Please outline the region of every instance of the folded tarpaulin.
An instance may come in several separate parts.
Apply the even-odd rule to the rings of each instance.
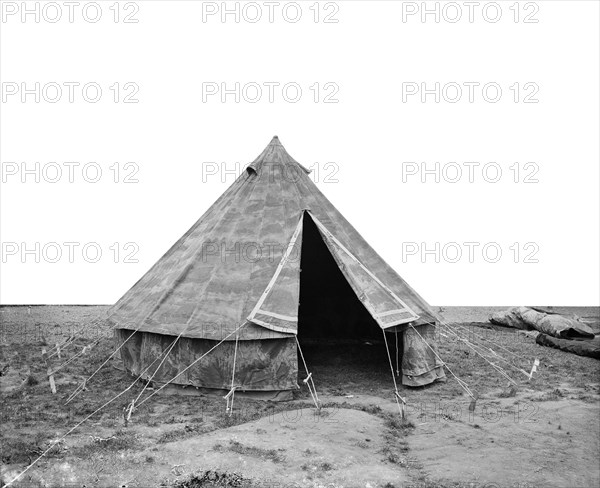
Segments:
[[[558,314],[540,312],[527,307],[516,307],[507,311],[494,313],[490,318],[490,322],[494,324],[517,328],[525,330],[535,329],[542,333],[563,339],[582,338],[594,339],[594,332],[590,326],[573,318],[569,318]]]
[[[536,339],[536,343],[542,345],[555,348],[582,356],[593,357],[591,358],[600,359],[600,336],[593,338],[595,339],[579,340],[575,340],[556,338],[540,332]]]

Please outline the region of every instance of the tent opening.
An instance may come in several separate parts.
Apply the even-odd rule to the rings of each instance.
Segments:
[[[381,329],[358,298],[342,273],[308,212],[304,212],[301,256],[300,293],[298,315],[298,338],[309,366],[318,373],[319,366],[331,366],[332,362],[350,370],[356,367],[366,366],[382,374],[389,382],[389,366]],[[388,334],[391,350],[395,356],[395,339]],[[401,334],[398,334],[399,355],[402,351]]]

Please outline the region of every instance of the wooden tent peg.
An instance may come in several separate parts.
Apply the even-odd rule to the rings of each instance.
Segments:
[[[469,412],[474,412],[476,407],[477,398],[473,396],[469,406]]]
[[[54,378],[54,373],[51,368],[49,364],[47,351],[45,347],[43,347],[42,350],[42,357],[46,365],[47,369],[47,374],[52,394],[56,394],[57,390],[56,391],[56,386]]]
[[[534,363],[530,372],[528,381],[532,379],[534,373],[537,371],[537,367],[538,367],[540,363],[539,359],[535,358]]]

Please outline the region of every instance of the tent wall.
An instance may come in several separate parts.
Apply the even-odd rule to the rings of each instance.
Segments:
[[[359,338],[382,335],[374,323],[385,329],[392,327],[404,334],[403,384],[419,386],[444,377],[441,365],[427,345],[411,328],[415,326],[432,346],[435,342],[432,324],[439,319],[431,308],[370,246],[315,185],[304,168],[294,160],[275,137],[266,148],[211,207],[109,311],[109,323],[116,328],[117,346],[135,330],[135,335],[122,349],[122,358],[126,369],[137,375],[182,335],[154,378],[158,383],[169,381],[220,341],[224,342],[174,383],[218,390],[230,388],[237,330],[243,324],[239,337],[235,385],[250,391],[279,391],[296,389],[298,364],[294,334],[322,337]],[[320,233],[318,244],[325,255],[314,257],[298,251],[309,238],[302,234],[302,223],[311,234]],[[327,281],[317,275],[301,277],[299,260],[303,261],[317,260],[317,266],[328,266]],[[154,371],[150,370],[143,377],[150,378]]]
[[[236,362],[235,384],[242,390],[259,391],[276,391],[298,389],[297,380],[298,368],[295,338],[239,341]],[[195,365],[176,379],[172,383],[197,387],[229,390],[231,386],[233,360],[235,349],[235,342],[226,341],[221,344]],[[126,369],[134,375],[138,375],[172,344],[176,337],[137,331],[120,350],[121,358]],[[219,341],[181,337],[152,380],[162,384],[172,379],[189,365],[216,345]],[[115,340],[119,346],[131,335],[132,331],[121,329],[115,329]],[[141,377],[148,379],[153,375],[164,355]]]
[[[439,380],[445,382],[445,375],[442,363],[436,354],[440,354],[437,351],[435,332],[436,330],[432,324],[418,326],[414,328],[410,327],[403,332],[402,379],[402,384],[408,386],[422,386]]]

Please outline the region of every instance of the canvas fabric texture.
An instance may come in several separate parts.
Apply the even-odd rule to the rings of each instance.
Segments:
[[[578,340],[557,338],[540,332],[536,338],[537,344],[562,350],[563,351],[573,353],[581,356],[585,356],[597,359],[600,359],[600,336],[596,337],[593,339],[582,339]]]
[[[236,361],[235,384],[242,390],[265,391],[297,389],[298,364],[296,354],[296,344],[294,339],[281,338],[272,340],[257,340],[239,341]],[[231,387],[233,358],[235,350],[235,342],[225,341],[183,374],[171,382],[180,385],[229,390]],[[165,350],[169,348],[177,337],[141,332],[134,332],[118,328],[115,332],[115,341],[119,346],[132,334],[134,334],[119,351],[125,367],[130,373],[137,376]],[[181,337],[158,370],[162,357],[141,377],[159,383],[169,382],[191,364],[215,345],[216,341]]]
[[[528,307],[516,307],[506,311],[495,313],[490,317],[490,321],[495,324],[527,330],[534,329],[545,334],[559,338],[569,339],[576,338],[594,338],[594,332],[589,325],[574,319],[559,314],[540,312]]]
[[[443,369],[443,365],[438,356],[437,347],[435,339],[435,327],[430,324],[407,329],[403,332],[403,337],[402,376],[402,384],[408,386],[422,386],[437,381],[445,381],[445,374]]]
[[[381,328],[392,327],[404,335],[403,383],[417,386],[444,378],[443,369],[429,348],[407,323],[423,331],[422,336],[435,341],[432,324],[439,320],[435,312],[372,248],[320,191],[308,176],[308,171],[291,157],[276,136],[266,148],[206,212],[108,312],[109,323],[116,329],[115,341],[119,346],[132,332],[136,334],[121,348],[121,357],[127,370],[137,375],[179,336],[177,343],[153,379],[158,382],[168,382],[219,341],[224,342],[195,366],[174,380],[176,384],[227,390],[231,387],[232,364],[237,342],[236,384],[248,390],[259,391],[290,390],[297,388],[297,353],[294,335],[298,334],[298,316],[303,217],[308,215],[319,223],[319,231],[351,287]],[[143,376],[149,379],[155,373],[152,369]]]
[[[371,247],[319,190],[302,167],[285,150],[275,137],[272,142],[191,228],[172,247],[109,311],[111,322],[118,327],[175,336],[183,332],[185,337],[221,340],[246,320],[267,287],[305,210],[310,211],[357,259],[398,296],[420,317],[414,324],[433,322],[437,317],[429,306]],[[280,283],[278,293],[286,297],[277,307],[281,315],[293,317],[297,314],[297,302],[287,298],[298,296],[299,275]],[[261,325],[245,327],[247,339],[261,338]],[[362,293],[373,294],[372,303],[379,303],[382,299],[378,291],[365,287]],[[290,261],[299,263],[299,254],[296,250]],[[289,336],[285,331],[279,337]]]

